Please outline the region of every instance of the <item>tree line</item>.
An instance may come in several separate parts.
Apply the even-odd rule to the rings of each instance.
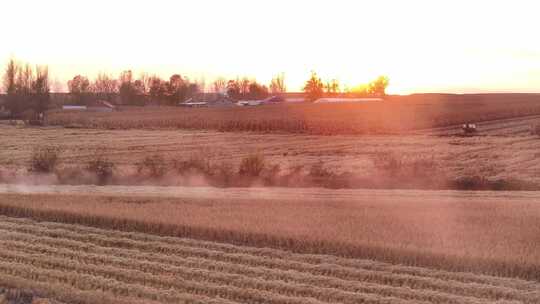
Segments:
[[[310,101],[314,101],[326,95],[335,95],[339,93],[350,93],[360,97],[382,97],[386,95],[386,89],[389,83],[389,78],[386,76],[380,76],[374,80],[366,84],[362,84],[351,89],[342,89],[338,81],[335,79],[325,82],[318,76],[316,72],[312,72],[310,77],[306,82],[303,88],[306,95],[306,99]]]
[[[3,84],[6,95],[6,107],[12,116],[24,116],[28,119],[37,119],[47,110],[50,100],[49,75],[48,66],[33,66],[27,63],[25,64],[19,62],[14,59],[8,61],[3,80]]]
[[[146,105],[149,101],[162,105],[176,105],[190,99],[198,93],[205,91],[204,83],[193,81],[179,74],[173,74],[167,80],[155,75],[151,76],[144,72],[138,77],[134,77],[132,70],[125,70],[117,77],[101,72],[92,80],[83,75],[77,75],[67,82],[67,87],[73,104],[85,105],[95,99],[114,101],[118,96],[123,105]],[[31,115],[40,115],[49,107],[50,99],[50,93],[49,74],[47,66],[33,66],[27,63],[20,62],[12,58],[8,61],[3,78],[3,84],[6,95],[6,101],[5,106],[12,116]],[[263,99],[269,96],[287,92],[285,81],[285,75],[281,73],[272,78],[268,86],[246,77],[227,80],[221,77],[214,80],[209,88],[212,92],[222,94],[232,100],[250,100]],[[362,96],[384,96],[389,82],[387,77],[381,76],[367,84],[356,87],[351,90],[343,89],[337,80],[324,81],[313,71],[303,87],[307,100],[313,101],[324,96],[346,92]]]

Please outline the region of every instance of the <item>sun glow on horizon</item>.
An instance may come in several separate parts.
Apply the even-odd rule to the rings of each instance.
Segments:
[[[504,1],[387,1],[383,3],[372,1],[258,1],[232,0],[227,2],[206,0],[194,1],[92,1],[42,1],[23,0],[1,3],[0,28],[4,29],[0,51],[1,68],[11,55],[30,63],[50,65],[52,76],[64,83],[78,73],[92,77],[102,70],[117,75],[121,70],[132,69],[137,76],[142,71],[167,77],[176,72],[196,80],[204,78],[207,83],[219,76],[230,78],[248,76],[265,83],[279,73],[284,73],[290,91],[300,90],[313,69],[325,81],[335,79],[348,88],[370,81],[380,75],[387,75],[390,79],[389,93],[436,92],[490,92],[505,91],[540,92],[540,39],[536,38],[540,22],[536,15],[538,6],[535,1],[518,0],[511,3]]]

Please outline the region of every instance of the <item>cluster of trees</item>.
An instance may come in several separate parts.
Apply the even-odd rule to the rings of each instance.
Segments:
[[[356,87],[351,90],[341,90],[339,82],[335,79],[326,82],[323,82],[316,72],[312,72],[303,89],[306,94],[306,100],[313,101],[322,97],[326,94],[347,93],[352,93],[357,96],[370,96],[381,97],[386,95],[386,89],[389,83],[389,78],[385,76],[380,76],[376,79],[368,83]]]
[[[187,78],[177,74],[171,75],[167,81],[157,76],[150,76],[144,72],[139,78],[135,78],[131,70],[126,70],[121,73],[117,79],[105,73],[100,73],[92,82],[84,75],[77,75],[68,81],[67,85],[74,103],[84,105],[89,101],[96,98],[110,101],[118,95],[124,105],[144,105],[149,99],[160,104],[173,105],[186,101],[204,88],[204,84],[192,82]],[[48,107],[50,100],[49,75],[47,66],[33,66],[10,59],[5,72],[3,81],[4,89],[7,94],[6,108],[15,116],[19,116],[24,112],[32,110],[36,114],[43,113]],[[212,83],[211,90],[217,93],[226,93],[232,100],[263,99],[272,94],[283,93],[287,91],[283,72],[274,77],[268,86],[259,83],[255,80],[244,77],[231,80],[219,78]],[[324,83],[316,73],[312,72],[303,89],[308,100],[313,101],[327,94],[334,94],[342,92],[339,82],[335,79]],[[353,88],[350,92],[356,95],[369,96],[384,96],[389,82],[388,77],[381,76],[370,83]]]
[[[14,59],[10,59],[7,65],[3,79],[3,86],[6,93],[6,109],[10,112],[12,117],[19,117],[24,116],[28,119],[36,119],[38,115],[43,114],[48,107],[50,100],[49,75],[47,66],[33,66],[27,63],[23,63],[19,62]]]
[[[269,97],[269,92],[268,88],[264,85],[258,83],[254,80],[251,80],[247,78],[242,78],[244,79],[229,80],[226,85],[226,92],[228,97],[235,100],[258,99],[263,99]]]
[[[137,80],[133,76],[132,71],[128,70],[121,73],[117,80],[106,73],[100,73],[92,83],[87,77],[78,74],[68,82],[68,89],[76,104],[86,104],[88,98],[96,95],[101,99],[109,100],[114,96],[119,95],[123,104],[134,105],[144,105],[148,97],[162,104],[174,105],[190,98],[201,90],[202,85],[177,74],[172,75],[167,81],[157,76],[149,76],[143,73]],[[211,90],[217,93],[227,93],[228,97],[235,100],[250,99],[262,99],[268,97],[270,93],[274,94],[286,92],[286,88],[283,73],[273,78],[269,88],[252,79],[246,78],[230,80],[219,78],[212,83]]]
[[[76,103],[85,104],[89,96],[98,96],[99,98],[109,100],[116,95],[120,96],[122,104],[133,105],[144,105],[148,97],[161,104],[174,105],[187,99],[199,91],[199,85],[178,74],[172,75],[168,80],[164,80],[158,76],[150,76],[143,74],[137,79],[134,78],[131,70],[126,70],[121,73],[118,80],[104,73],[100,73],[92,83],[87,77],[80,75],[75,76],[72,80],[68,81],[68,88]]]

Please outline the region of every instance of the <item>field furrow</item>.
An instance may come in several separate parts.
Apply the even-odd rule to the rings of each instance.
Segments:
[[[510,287],[521,290],[530,291],[536,291],[540,290],[540,284],[525,280],[508,278],[499,278],[491,276],[486,276],[468,273],[441,271],[416,267],[403,266],[368,260],[340,258],[334,256],[320,255],[297,254],[281,250],[262,248],[258,248],[195,240],[183,238],[165,237],[101,229],[97,228],[78,226],[75,228],[68,224],[50,222],[41,224],[45,227],[65,229],[82,233],[92,233],[111,237],[115,237],[146,242],[157,242],[164,244],[192,247],[199,247],[229,253],[236,253],[257,255],[272,258],[283,259],[314,264],[332,264],[364,270],[369,270],[384,271],[399,274],[406,274],[430,278],[457,281],[465,283],[476,283],[488,285]],[[14,219],[10,219],[15,223],[21,223],[26,220]]]
[[[95,254],[96,250],[89,248],[84,250],[85,254],[81,254],[81,250],[57,249],[51,246],[35,245],[29,245],[25,242],[9,241],[0,241],[5,248],[17,250],[26,254],[33,254],[37,252],[64,259],[102,265],[113,265],[129,269],[136,269],[147,273],[177,275],[186,272],[186,268],[237,275],[230,278],[223,276],[214,276],[213,279],[220,280],[226,278],[228,284],[244,287],[253,286],[254,282],[258,282],[258,289],[262,286],[269,288],[277,287],[278,292],[290,295],[296,295],[301,294],[322,300],[335,302],[354,303],[366,300],[366,295],[359,296],[352,293],[358,293],[400,298],[408,300],[414,300],[418,303],[422,301],[434,301],[438,303],[486,303],[490,301],[473,297],[463,297],[440,292],[412,290],[408,288],[394,287],[367,283],[342,280],[319,276],[308,275],[292,271],[283,271],[260,267],[254,267],[216,262],[212,262],[207,260],[167,258],[166,254],[160,258],[155,254],[141,258],[137,253],[132,251],[119,254],[110,251],[106,254]],[[239,275],[245,277],[247,280],[238,280]],[[196,277],[191,270],[190,274],[192,278]]]
[[[32,288],[51,298],[74,303],[90,303],[98,297],[103,297],[102,303],[111,303],[115,297],[127,303],[143,302],[186,303],[263,303],[267,304],[356,303],[446,303],[450,304],[499,303],[539,303],[540,291],[538,282],[515,279],[499,278],[469,273],[457,273],[388,264],[374,261],[350,259],[321,255],[295,254],[281,250],[248,247],[182,238],[164,237],[139,233],[121,232],[68,224],[42,222],[0,216],[0,273],[3,278],[13,278],[13,280],[0,280],[0,286]],[[63,286],[66,293],[56,292],[51,286]]]
[[[115,238],[91,233],[85,234],[75,232],[64,229],[41,229],[37,226],[20,224],[14,229],[36,235],[79,241],[107,247],[134,249],[145,252],[158,252],[171,255],[181,256],[186,258],[194,256],[219,261],[287,270],[291,269],[315,275],[323,275],[348,280],[355,280],[394,286],[401,286],[416,289],[426,289],[444,292],[450,292],[465,296],[474,296],[492,299],[514,299],[527,298],[531,296],[538,297],[539,291],[527,292],[507,287],[495,287],[488,285],[473,283],[465,283],[449,280],[434,279],[405,274],[394,274],[385,272],[369,270],[362,270],[331,264],[312,264],[264,257],[239,253],[228,253],[199,247],[177,246],[155,242],[146,242]]]

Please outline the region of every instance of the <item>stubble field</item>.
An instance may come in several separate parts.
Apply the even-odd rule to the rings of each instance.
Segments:
[[[74,225],[2,217],[0,219],[0,275],[0,284],[12,288],[31,290],[43,297],[68,303],[314,303],[491,303],[537,303],[540,299],[540,286],[537,282],[388,264],[374,261],[340,258],[335,256],[297,254],[274,249],[239,246],[181,238],[169,238],[139,233],[126,233]]]
[[[0,199],[0,213],[10,216],[25,217],[105,228],[201,239],[261,247],[272,247],[304,253],[325,253],[456,271],[471,271],[488,274],[540,280],[540,223],[540,207],[537,203],[540,198],[536,192],[480,192],[440,191],[289,189],[234,189],[113,186],[99,187],[76,186],[4,187]]]
[[[465,95],[421,94],[406,96],[387,96],[384,101],[378,102],[323,104],[301,103],[290,103],[250,107],[200,108],[194,109],[174,107],[136,108],[124,108],[120,112],[106,113],[85,113],[54,111],[48,115],[48,123],[52,125],[105,129],[190,129],[238,132],[247,131],[270,133],[281,133],[333,135],[399,134],[413,130],[454,125],[472,121],[476,122],[540,114],[540,94],[487,94]]]

